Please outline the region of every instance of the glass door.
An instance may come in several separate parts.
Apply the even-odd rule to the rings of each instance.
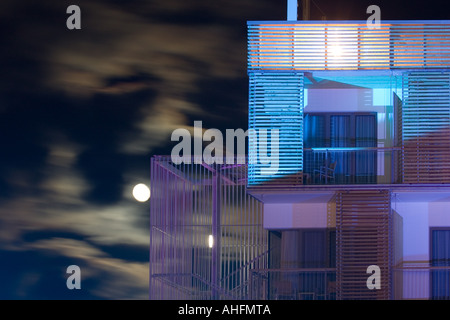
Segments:
[[[305,113],[305,128],[304,147],[309,151],[305,153],[305,172],[311,175],[314,179],[315,183],[323,183],[327,184],[332,183],[340,184],[367,183],[376,183],[377,175],[377,154],[376,150],[369,150],[377,147],[377,117],[376,113]],[[326,170],[326,179],[322,179],[322,173]],[[316,177],[318,171],[320,176]]]
[[[450,267],[450,229],[431,229],[431,267]],[[447,300],[450,299],[450,268],[441,270],[432,269],[431,273],[431,299]]]

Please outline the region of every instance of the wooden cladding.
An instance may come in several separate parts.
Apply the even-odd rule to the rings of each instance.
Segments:
[[[338,191],[336,197],[336,245],[337,299],[345,300],[354,299],[362,300],[371,299],[390,299],[390,275],[392,243],[390,242],[391,234],[391,211],[390,194],[388,190],[372,189],[357,191]],[[367,274],[367,268],[371,265],[377,265],[381,271],[381,288],[370,290],[367,286],[367,280],[371,274]]]
[[[349,22],[315,21],[308,22],[300,21],[295,23],[280,21],[276,22],[248,22],[248,71],[279,70],[342,70],[399,69],[450,68],[450,23],[446,21],[389,21],[382,23],[378,29],[369,29],[364,21]]]
[[[403,75],[402,129],[402,153],[403,161],[402,174],[404,183],[450,183],[450,72],[410,72]]]
[[[254,186],[265,184],[273,184],[274,180],[285,183],[302,184],[303,156],[303,111],[304,77],[303,73],[272,73],[268,74],[256,73],[250,73],[249,102],[249,149],[248,186]]]

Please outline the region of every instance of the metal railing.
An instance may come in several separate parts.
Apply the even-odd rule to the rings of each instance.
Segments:
[[[450,300],[450,266],[441,266],[443,267],[420,265],[406,265],[401,267],[397,267],[392,270],[393,274],[393,299],[398,300]]]
[[[250,282],[248,278],[251,269],[265,267],[267,264],[269,249],[252,260],[242,265],[237,269],[230,273],[220,280],[219,285],[217,285],[197,274],[189,273],[177,273],[155,274],[151,275],[151,278],[159,281],[161,286],[167,290],[171,290],[176,293],[170,295],[179,299],[194,300],[207,300],[214,299],[237,300],[247,300],[249,296],[248,286]],[[229,288],[230,284],[234,287]]]
[[[155,274],[151,275],[151,278],[160,281],[162,285],[169,289],[176,291],[176,295],[172,294],[171,297],[179,299],[192,300],[210,300],[214,298],[219,299],[233,300],[237,299],[235,295],[221,287],[216,285],[196,274],[191,273],[181,274],[172,274]]]
[[[268,269],[252,270],[250,276],[250,282],[249,287],[250,293],[249,298],[253,300],[336,300],[336,269],[332,268],[297,268],[295,269]]]
[[[371,184],[402,184],[401,147],[328,147],[326,148],[307,148],[303,149],[303,171],[287,175],[269,179],[258,184],[252,184],[249,188],[253,190],[268,189],[274,189],[297,188],[302,186],[323,185],[348,185]]]
[[[251,270],[256,269],[263,268],[268,265],[269,254],[270,250],[267,250],[258,256],[244,264],[239,267],[239,268],[228,274],[222,279],[220,281],[221,286],[224,288],[228,288],[228,294],[232,296],[237,300],[247,300],[249,297],[249,285],[251,277]],[[233,288],[229,288],[231,283]],[[238,284],[237,286],[233,286],[234,284]]]
[[[332,268],[300,268],[296,269],[269,269],[251,270],[249,288],[249,299],[256,300],[336,300],[336,293],[338,289],[336,286],[336,269]],[[425,265],[413,265],[410,264],[392,268],[391,296],[390,299],[397,300],[450,300],[450,266],[444,266],[440,267]]]
[[[400,165],[401,147],[334,147],[332,148],[309,148],[304,150],[304,179],[303,184],[311,185],[330,184],[389,184],[400,183],[401,179]]]
[[[247,299],[254,300],[336,300],[336,268],[299,268],[295,269],[251,269],[248,281],[240,286],[238,290],[227,290],[222,287],[217,286],[195,274],[156,274],[151,277],[157,279],[165,286],[177,291],[180,298],[191,300],[208,300],[212,298],[212,291],[216,291],[220,299],[237,300]],[[442,267],[411,265],[392,268],[392,300],[450,300],[450,266]],[[240,291],[245,286],[245,295]]]
[[[263,226],[263,204],[246,192],[247,165],[228,163],[221,164],[204,162],[174,163],[170,156],[153,156],[151,164],[151,186],[152,200],[150,206],[149,298],[157,300],[176,299],[244,299],[246,295],[246,283],[250,269],[268,267],[262,263],[267,262],[268,232]]]

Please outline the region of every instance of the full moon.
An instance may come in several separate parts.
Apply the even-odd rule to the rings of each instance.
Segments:
[[[146,202],[150,197],[150,189],[144,184],[138,184],[133,188],[133,192],[132,192],[135,199],[140,202]]]

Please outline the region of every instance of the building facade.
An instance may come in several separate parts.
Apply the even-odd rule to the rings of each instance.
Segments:
[[[382,21],[379,28],[370,28],[365,21],[250,21],[248,27],[249,125],[247,165],[209,165],[204,164],[174,165],[169,158],[158,157],[152,158],[152,177],[150,271],[150,299],[188,298],[227,299],[448,299],[450,295],[450,21]],[[375,289],[368,283],[373,265],[378,269]],[[206,239],[214,241],[210,248]]]

